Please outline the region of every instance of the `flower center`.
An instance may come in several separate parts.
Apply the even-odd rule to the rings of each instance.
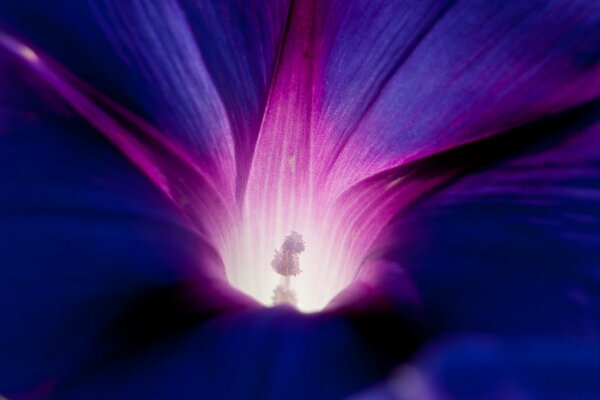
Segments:
[[[293,304],[302,312],[315,312],[320,310],[352,281],[353,261],[350,257],[351,253],[342,245],[343,241],[325,220],[311,218],[307,215],[289,220],[281,219],[261,218],[247,214],[245,220],[238,228],[222,253],[229,281],[236,288],[254,298],[267,307],[283,303]]]

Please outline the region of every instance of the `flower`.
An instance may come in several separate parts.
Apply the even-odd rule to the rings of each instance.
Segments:
[[[4,0],[0,6],[0,146],[1,274],[0,392],[11,398],[341,398],[368,389],[405,395],[416,381],[433,398],[484,398],[488,396],[536,396],[552,385],[539,382],[543,350],[554,349],[552,375],[575,363],[580,369],[599,371],[589,358],[566,356],[580,346],[597,355],[598,318],[596,296],[599,257],[598,98],[600,91],[600,7],[590,0],[524,1],[233,1],[165,0],[27,1]],[[318,313],[303,314],[286,307],[266,308],[278,278],[269,265],[274,251],[291,230],[301,234],[307,246],[299,257],[303,273],[293,280],[300,308]],[[477,385],[469,378],[485,366],[496,379]],[[575,382],[562,390],[590,394],[595,389]]]

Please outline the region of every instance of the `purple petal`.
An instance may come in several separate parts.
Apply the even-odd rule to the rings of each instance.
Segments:
[[[600,6],[592,1],[518,2],[492,1],[427,1],[418,3],[381,1],[353,2],[329,2],[322,12],[321,30],[317,33],[322,50],[322,59],[316,66],[316,75],[320,77],[316,90],[313,147],[331,171],[332,185],[342,189],[348,183],[411,159],[417,158],[504,130],[592,99],[600,93],[600,47]]]

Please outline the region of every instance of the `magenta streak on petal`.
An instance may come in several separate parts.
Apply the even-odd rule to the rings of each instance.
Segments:
[[[383,238],[378,237],[391,219],[404,208],[411,205],[420,198],[457,176],[463,169],[457,168],[445,169],[424,174],[417,174],[421,166],[417,162],[385,171],[362,181],[345,191],[334,203],[330,211],[332,219],[337,220],[335,224],[337,231],[333,234],[338,237],[338,244],[341,249],[346,249],[345,260],[354,268],[344,271],[327,271],[327,273],[344,275],[347,282],[358,280],[364,280],[369,281],[380,276],[371,270],[374,266],[369,259],[369,255],[373,250],[372,246]],[[326,276],[322,278],[327,280]]]
[[[272,216],[272,206],[283,207],[289,210],[294,210],[310,197],[310,150],[311,130],[310,123],[312,112],[312,73],[310,60],[312,28],[311,24],[312,2],[299,3],[295,2],[290,20],[280,63],[273,85],[256,146],[248,182],[247,197],[249,201],[255,201],[257,192],[261,196],[257,204],[249,203],[250,206],[266,207]],[[288,193],[272,190],[283,186]],[[285,212],[286,219],[292,216]]]
[[[219,248],[228,235],[228,231],[234,211],[232,193],[218,190],[214,183],[179,149],[148,124],[129,113],[75,79],[61,68],[27,46],[4,34],[0,34],[0,44],[23,59],[39,77],[43,80],[119,149],[172,201],[176,204],[189,219],[192,226],[214,246]]]
[[[281,245],[280,241],[295,227],[305,236],[311,236],[301,222],[310,220],[311,184],[310,148],[311,133],[310,129],[312,88],[311,42],[312,38],[312,2],[294,2],[284,39],[284,45],[255,148],[244,200],[244,222],[226,254],[228,271],[234,285],[267,302],[277,277],[268,266],[274,250]]]
[[[226,111],[204,62],[185,12],[178,1],[167,0],[159,2],[107,2],[109,17],[98,12],[98,21],[107,25],[105,31],[116,48],[120,50],[123,58],[134,65],[154,93],[153,114],[154,122],[161,130],[169,132],[170,141],[186,148],[188,156],[223,190],[234,191],[236,168],[232,130]]]

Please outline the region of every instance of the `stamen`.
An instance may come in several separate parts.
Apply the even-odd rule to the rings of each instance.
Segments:
[[[302,272],[299,266],[299,259],[298,255],[305,250],[305,244],[302,237],[303,236],[293,230],[285,239],[280,251],[275,250],[275,256],[271,263],[271,265],[275,271],[282,276],[281,283],[275,287],[272,299],[274,304],[287,304],[295,306],[297,303],[297,296],[294,290],[291,289],[291,276],[296,276]]]

